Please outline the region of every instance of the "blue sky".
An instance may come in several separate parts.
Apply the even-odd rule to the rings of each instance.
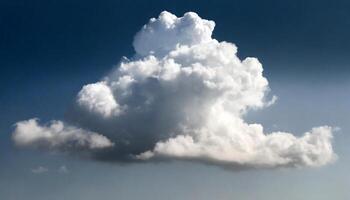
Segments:
[[[348,145],[350,127],[348,121],[350,90],[348,54],[349,50],[350,18],[348,1],[205,1],[198,2],[178,1],[105,1],[101,2],[83,1],[0,1],[0,112],[0,199],[7,199],[149,199],[293,199],[310,200],[330,199],[345,200],[350,198],[348,188],[350,178],[348,174],[350,149]],[[122,56],[132,57],[134,53],[132,43],[135,33],[152,17],[157,17],[164,9],[181,17],[186,11],[194,11],[202,17],[217,22],[212,36],[220,41],[228,41],[238,45],[238,57],[254,56],[258,58],[264,67],[264,76],[268,79],[272,94],[279,97],[278,101],[270,107],[249,113],[245,116],[246,121],[262,123],[267,131],[286,131],[300,135],[314,126],[327,125],[341,128],[334,135],[333,148],[339,158],[335,163],[317,168],[287,169],[267,169],[234,171],[194,162],[174,161],[162,163],[124,164],[116,162],[102,162],[86,159],[74,155],[17,149],[10,138],[16,122],[36,117],[45,122],[54,119],[64,119],[74,103],[75,96],[84,85],[95,82],[110,72],[119,62]],[[41,166],[49,170],[43,173],[32,173]],[[69,171],[64,173],[58,169],[64,165]]]

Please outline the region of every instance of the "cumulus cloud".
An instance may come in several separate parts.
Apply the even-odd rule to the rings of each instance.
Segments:
[[[146,24],[136,35],[133,44],[136,52],[140,55],[147,56],[151,54],[165,55],[178,46],[185,45],[194,45],[206,42],[210,42],[212,40],[211,36],[214,29],[215,23],[212,21],[205,20],[200,18],[196,13],[192,12],[185,13],[183,17],[179,18],[172,14],[168,12],[162,12],[157,19],[155,18],[151,18],[148,24]]]
[[[276,132],[266,135],[262,131],[258,124],[252,135],[248,133],[242,138],[229,132],[223,132],[219,133],[212,130],[200,130],[194,136],[190,135],[180,135],[174,138],[171,138],[166,141],[157,143],[153,151],[148,151],[136,156],[140,159],[148,159],[154,157],[163,157],[183,159],[196,160],[217,164],[221,164],[225,165],[236,164],[254,167],[271,167],[282,166],[291,167],[314,166],[321,166],[326,164],[334,159],[334,155],[329,141],[332,136],[330,127],[320,127],[314,128],[303,136],[298,138],[289,133],[281,132]],[[222,134],[222,136],[217,135]]]
[[[58,172],[62,174],[66,174],[70,172],[69,171],[68,168],[64,165],[63,165],[59,167]]]
[[[106,137],[93,132],[87,131],[80,128],[65,125],[62,121],[53,121],[47,125],[40,125],[37,119],[30,119],[25,121],[17,122],[13,134],[13,140],[17,146],[22,147],[37,148],[41,149],[54,150],[92,150],[105,148],[112,147],[113,143]]]
[[[38,166],[38,167],[31,170],[32,173],[36,174],[40,174],[47,173],[49,171],[48,168],[42,166]]]
[[[115,100],[112,93],[111,89],[103,82],[97,82],[99,83],[89,84],[87,85],[82,88],[78,95],[77,100],[78,105],[82,107],[87,109],[88,111],[96,113],[102,116],[103,117],[110,117],[114,115],[118,115],[121,111],[120,107]]]
[[[249,124],[242,119],[247,112],[272,105],[277,98],[268,99],[267,95],[270,90],[267,79],[263,75],[263,67],[257,58],[249,57],[242,60],[237,57],[237,48],[235,44],[214,39],[212,35],[215,25],[213,21],[202,19],[195,13],[189,12],[180,18],[164,10],[157,18],[152,18],[135,36],[133,44],[135,51],[135,57],[123,59],[117,68],[99,82],[86,85],[77,95],[76,108],[68,115],[69,120],[88,130],[92,130],[107,136],[115,143],[113,150],[99,157],[103,159],[122,159],[153,160],[157,158],[191,160],[226,166],[273,167],[288,167],[321,166],[331,162],[337,157],[332,149],[332,128],[327,126],[316,127],[299,138],[288,132],[279,132],[265,133],[261,124]],[[111,146],[112,142],[99,134],[83,134],[82,143],[89,148],[95,144],[94,139],[86,139],[93,135],[100,139],[98,143],[103,146]],[[31,144],[44,144],[49,147],[66,144],[68,142],[51,142],[56,140],[41,136],[40,142],[28,142]],[[36,132],[55,132],[56,137],[67,131],[46,131],[33,131],[38,135],[43,135]],[[56,128],[38,126],[32,119],[33,126],[45,130],[51,130]],[[74,135],[73,144],[80,144]],[[18,135],[18,129],[20,122],[17,126],[14,136]],[[69,128],[70,132],[76,132],[77,128]]]

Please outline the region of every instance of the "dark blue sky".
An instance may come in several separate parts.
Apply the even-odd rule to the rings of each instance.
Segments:
[[[318,70],[328,73],[334,63],[346,63],[349,50],[349,42],[347,38],[350,33],[350,3],[346,1],[270,1],[266,2],[256,1],[135,1],[105,1],[101,2],[91,1],[12,1],[1,1],[1,50],[1,74],[9,80],[20,80],[24,75],[29,82],[32,76],[35,81],[38,77],[54,75],[56,77],[61,75],[80,74],[92,68],[95,73],[104,73],[124,55],[130,56],[134,53],[131,44],[135,32],[151,17],[157,16],[162,10],[168,10],[178,15],[190,10],[199,13],[203,18],[214,19],[217,24],[214,34],[220,40],[234,41],[240,48],[242,56],[253,55],[261,59],[265,64],[269,72],[278,68],[287,68],[292,71],[315,72],[315,65],[319,65]],[[286,64],[286,58],[293,67],[281,67],[276,64]]]
[[[134,53],[132,45],[134,34],[152,17],[156,17],[162,10],[167,10],[179,16],[188,11],[196,11],[202,18],[215,20],[214,38],[235,43],[238,47],[239,57],[254,56],[262,62],[274,94],[282,95],[280,104],[268,111],[269,117],[265,118],[259,114],[251,116],[257,120],[268,123],[267,127],[272,127],[276,121],[284,128],[293,130],[293,125],[288,123],[288,117],[296,120],[300,126],[294,129],[298,131],[315,124],[331,122],[345,130],[349,130],[345,117],[349,110],[348,100],[350,65],[350,1],[345,0],[331,1],[314,0],[270,1],[251,0],[203,1],[125,1],[107,0],[103,1],[71,0],[22,0],[0,0],[0,158],[0,163],[8,163],[0,167],[0,177],[12,178],[11,173],[23,175],[24,168],[21,173],[8,169],[12,166],[19,169],[19,163],[27,168],[36,164],[29,161],[32,154],[22,154],[13,148],[10,139],[10,134],[15,122],[39,116],[43,121],[63,118],[78,91],[87,83],[95,82],[110,71],[119,61],[122,56],[131,57]],[[53,165],[57,162],[53,159],[34,155],[32,159]],[[193,184],[200,184],[199,174],[206,174],[202,168],[195,176]],[[292,106],[300,106],[289,114],[279,114]],[[226,172],[210,170],[209,174],[219,173],[223,180]],[[75,175],[75,187],[86,179],[79,179],[79,175]],[[282,175],[282,178],[275,178],[272,182],[282,181],[291,177]],[[23,192],[23,196],[30,193],[33,200],[38,196],[39,193]],[[293,93],[306,97],[299,101],[293,98]],[[345,145],[338,147],[342,152],[350,152]],[[11,182],[15,187],[20,175],[13,175],[15,181]],[[97,169],[96,164],[89,164],[89,170]],[[313,120],[309,118],[315,113],[320,115]],[[53,182],[47,176],[43,182]],[[28,177],[36,184],[41,181]],[[309,107],[318,104],[322,109]],[[260,175],[249,175],[251,180]],[[292,93],[288,92],[281,86],[286,86]],[[124,199],[132,199],[127,193]],[[71,166],[80,165],[72,161]],[[164,176],[166,169],[160,168]],[[320,183],[328,181],[326,176]],[[224,194],[230,190],[221,189]],[[9,198],[12,194],[8,193],[5,197]],[[333,189],[334,193],[343,192]],[[327,101],[335,100],[331,105]],[[335,169],[344,169],[342,165]],[[87,171],[82,172],[85,178]],[[320,177],[313,174],[309,177]],[[293,184],[298,185],[295,178]],[[306,83],[306,88],[300,83]],[[64,184],[66,180],[56,185]],[[29,183],[21,186],[28,187]],[[332,170],[325,173],[332,174]],[[191,172],[196,173],[193,167]],[[306,122],[316,123],[310,125]],[[1,187],[5,182],[0,182]],[[145,169],[152,173],[151,169]],[[234,193],[231,189],[229,194]],[[143,181],[147,183],[146,177]]]

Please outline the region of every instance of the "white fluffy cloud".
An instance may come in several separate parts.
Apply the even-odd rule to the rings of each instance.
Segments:
[[[112,147],[113,143],[109,139],[104,136],[95,133],[71,126],[66,126],[63,122],[59,121],[53,121],[48,125],[39,125],[37,119],[29,119],[29,120],[18,122],[13,133],[13,139],[16,145],[20,147],[26,147],[43,149],[52,150],[91,150]]]
[[[179,18],[172,14],[168,12],[162,12],[157,19],[151,18],[148,24],[143,27],[135,36],[133,44],[136,52],[140,55],[147,56],[151,54],[162,55],[166,54],[170,51],[174,49],[178,46],[185,45],[194,45],[212,41],[211,36],[214,29],[215,23],[212,21],[205,20],[200,18],[196,13],[192,12],[185,13],[184,17]]]
[[[239,133],[247,135],[237,135],[231,130],[220,130],[224,132],[215,132],[216,130],[201,129],[196,134],[181,135],[171,138],[164,142],[158,142],[153,151],[148,151],[136,156],[140,159],[147,159],[158,156],[163,157],[194,160],[197,160],[215,164],[232,165],[236,164],[253,167],[270,167],[287,166],[285,167],[320,166],[325,165],[334,159],[334,155],[332,151],[332,147],[329,142],[332,137],[331,128],[326,126],[314,128],[303,136],[298,138],[289,133],[281,132],[276,132],[266,135],[262,132],[262,128],[259,124],[247,125],[254,130],[245,130],[250,132],[245,133],[241,129]]]
[[[136,54],[131,60],[125,58],[115,70],[99,82],[84,86],[77,96],[77,110],[71,114],[71,120],[88,130],[94,130],[112,139],[115,144],[113,152],[103,158],[120,159],[123,155],[142,160],[150,160],[159,158],[193,160],[219,165],[231,166],[266,167],[288,167],[321,166],[333,161],[337,157],[332,149],[332,128],[327,126],[313,128],[302,136],[297,137],[290,133],[282,132],[265,133],[261,124],[250,124],[244,121],[243,116],[248,112],[255,109],[261,109],[272,104],[276,98],[268,100],[266,96],[269,91],[268,81],[263,75],[263,68],[258,59],[249,57],[242,60],[237,57],[237,48],[233,43],[217,41],[211,37],[216,23],[201,18],[194,12],[185,13],[182,18],[165,11],[157,18],[152,18],[136,35],[133,43]],[[95,134],[82,134],[81,129],[66,128],[58,121],[47,127],[38,126],[35,119],[18,123],[14,136],[20,145],[44,145],[50,148],[70,144],[91,148],[111,146],[111,142],[103,136]]]
[[[265,133],[261,124],[247,124],[242,117],[248,110],[267,107],[274,101],[266,101],[266,94],[269,90],[267,79],[263,75],[263,69],[261,63],[255,58],[247,58],[242,61],[236,56],[237,48],[234,44],[226,42],[219,42],[211,37],[215,22],[202,19],[194,12],[187,13],[182,17],[178,17],[168,12],[162,12],[157,19],[153,17],[136,35],[133,43],[136,53],[135,59],[122,62],[119,68],[110,75],[104,78],[104,87],[109,87],[114,99],[109,95],[99,100],[103,102],[108,101],[114,104],[101,104],[100,109],[90,109],[91,105],[95,105],[97,101],[87,101],[86,106],[92,112],[98,113],[102,110],[111,110],[109,105],[116,105],[125,109],[121,116],[111,116],[116,121],[126,118],[135,119],[135,115],[146,115],[150,120],[150,125],[144,131],[161,141],[154,141],[154,148],[135,156],[144,160],[158,157],[167,158],[198,160],[215,164],[238,165],[257,167],[300,166],[319,166],[329,163],[336,157],[333,152],[331,143],[332,135],[332,129],[326,126],[315,128],[300,138],[288,133],[283,132]],[[126,129],[127,134],[134,135],[129,140],[129,148],[135,141],[141,139],[130,129]],[[144,118],[136,118],[136,120],[130,122],[129,126],[142,126]],[[124,124],[114,126],[116,132],[125,129]],[[162,128],[158,129],[163,123],[167,124]]]
[[[77,100],[78,105],[85,108],[89,111],[94,112],[102,116],[103,117],[109,117],[114,115],[118,115],[121,111],[121,110],[118,104],[115,100],[112,93],[111,89],[103,82],[97,82],[99,83],[89,84],[83,87],[81,91],[79,92]]]

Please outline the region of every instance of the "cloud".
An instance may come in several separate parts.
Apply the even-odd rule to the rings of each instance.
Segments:
[[[178,17],[164,10],[157,18],[153,18],[136,34],[133,44],[136,54],[130,59],[124,58],[116,69],[98,82],[84,86],[76,97],[76,106],[68,115],[67,120],[87,130],[91,130],[107,136],[111,141],[101,135],[93,134],[83,134],[83,146],[89,149],[96,143],[88,136],[94,135],[100,139],[98,144],[107,147],[114,145],[111,151],[101,154],[97,154],[96,158],[106,160],[130,160],[135,159],[141,161],[163,159],[192,160],[222,166],[234,167],[238,166],[258,168],[283,167],[311,167],[325,165],[335,160],[336,156],[332,149],[332,128],[327,126],[315,127],[301,137],[285,132],[265,133],[261,124],[249,124],[242,119],[246,113],[272,105],[277,98],[267,99],[270,90],[267,79],[263,75],[263,67],[257,58],[249,57],[242,60],[237,57],[237,48],[235,44],[214,39],[212,35],[215,25],[213,21],[201,19],[196,13],[190,12]],[[45,146],[52,147],[56,140],[52,139],[44,139]],[[45,130],[51,130],[55,128],[37,126],[36,120],[32,121],[37,128]],[[80,133],[79,128],[65,128],[61,125],[62,129]],[[72,142],[59,142],[61,147]],[[53,131],[35,131],[34,136],[41,132],[55,132]],[[38,145],[43,142],[28,142]],[[80,144],[76,138],[74,144]]]
[[[43,149],[50,150],[60,150],[64,151],[77,150],[91,150],[107,148],[113,146],[112,142],[104,136],[95,133],[71,126],[66,126],[63,122],[59,121],[53,121],[47,125],[39,125],[37,119],[30,119],[25,121],[17,122],[12,136],[13,140],[17,146],[22,147],[26,147]]]
[[[168,12],[162,12],[157,19],[154,18],[150,19],[149,23],[142,28],[136,35],[134,39],[133,45],[137,54],[144,56],[147,56],[151,54],[164,55],[168,53],[174,49],[178,46],[185,45],[191,46],[202,43],[209,42],[212,40],[211,36],[215,26],[215,22],[202,19],[194,12],[189,12],[184,14],[184,17],[179,18],[172,14]]]
[[[140,159],[148,159],[155,157],[176,158],[181,159],[196,160],[214,164],[231,165],[237,164],[255,168],[260,167],[295,167],[310,166],[312,167],[325,165],[334,159],[334,155],[329,141],[332,136],[330,127],[325,126],[314,128],[302,137],[298,138],[289,133],[281,132],[276,132],[266,135],[262,131],[258,126],[252,136],[248,134],[241,138],[242,141],[232,139],[236,136],[229,132],[221,132],[222,136],[217,136],[216,130],[201,130],[195,135],[180,135],[174,138],[171,138],[164,142],[158,142],[153,151],[148,151],[136,156]]]
[[[70,172],[69,171],[68,168],[64,165],[63,165],[59,167],[58,172],[62,174],[66,174]]]
[[[77,100],[78,105],[87,109],[88,111],[96,113],[102,116],[103,117],[110,117],[114,115],[118,115],[121,111],[120,107],[115,100],[112,93],[111,89],[103,82],[97,82],[99,83],[89,84],[87,85],[82,88],[78,95]]]
[[[48,168],[42,166],[38,166],[38,167],[31,170],[32,173],[36,174],[40,174],[47,173],[49,171]]]
[[[31,172],[35,174],[42,174],[47,173],[49,172],[49,168],[43,166],[39,166],[37,167],[32,169]],[[63,165],[59,167],[57,171],[57,172],[61,174],[65,174],[69,173],[69,172],[68,168],[64,165]]]

